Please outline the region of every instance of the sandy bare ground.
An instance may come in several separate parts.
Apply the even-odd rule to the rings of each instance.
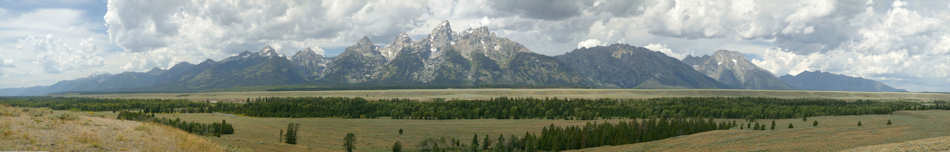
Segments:
[[[35,108],[14,108],[0,105],[0,151],[145,151],[224,151],[221,147],[203,137],[193,135],[177,129],[157,124],[128,121],[90,116],[85,116],[78,112],[58,111]]]

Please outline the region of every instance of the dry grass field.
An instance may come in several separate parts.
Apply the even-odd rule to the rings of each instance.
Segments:
[[[582,125],[589,121],[571,120],[547,120],[531,119],[509,120],[484,119],[470,120],[397,120],[385,118],[381,119],[350,119],[328,118],[262,118],[238,116],[227,114],[213,113],[215,114],[161,114],[156,116],[165,117],[180,118],[184,120],[204,122],[218,122],[223,119],[234,126],[235,134],[211,139],[224,145],[247,151],[342,151],[343,137],[350,132],[356,134],[358,151],[389,151],[393,143],[399,140],[407,150],[413,149],[424,139],[428,137],[457,137],[467,144],[475,132],[481,137],[487,134],[495,138],[500,134],[505,134],[507,139],[510,134],[523,135],[526,131],[538,132],[545,126],[552,124],[559,125]],[[286,129],[288,122],[295,122],[301,124],[298,136],[298,145],[293,145],[278,143],[280,129]],[[398,135],[398,129],[404,129],[404,134]]]
[[[501,134],[521,135],[528,131],[535,132],[548,125],[582,125],[591,121],[526,119],[514,120],[481,119],[471,120],[402,120],[386,119],[292,118],[260,118],[218,113],[186,114],[159,114],[160,117],[181,118],[188,121],[213,122],[224,120],[234,125],[235,134],[218,137],[202,137],[188,134],[182,131],[161,125],[117,120],[112,112],[85,112],[53,111],[35,108],[23,111],[3,106],[0,118],[0,147],[10,150],[101,151],[220,151],[222,146],[232,151],[342,151],[342,137],[349,132],[356,134],[358,151],[388,151],[394,141],[402,141],[406,150],[412,150],[426,137],[455,137],[467,144],[476,132],[482,138],[487,134],[494,138]],[[608,146],[584,149],[575,151],[838,151],[842,150],[859,151],[877,150],[918,151],[946,150],[950,143],[950,111],[934,110],[930,111],[900,111],[889,115],[836,116],[810,117],[807,122],[800,119],[777,119],[777,129],[764,131],[734,130],[713,131],[650,142],[615,146]],[[301,123],[297,146],[278,142],[278,133],[290,122]],[[810,126],[815,119],[820,123],[817,127]],[[772,120],[759,120],[767,125]],[[859,127],[855,124],[860,120],[864,124]],[[403,129],[405,134],[399,135],[398,129]],[[789,122],[796,128],[787,129]],[[893,125],[886,125],[887,120],[892,120]],[[72,114],[77,117],[73,118],[62,114]],[[599,122],[618,120],[593,120]]]
[[[467,144],[475,132],[482,138],[486,133],[495,138],[500,134],[511,134],[522,135],[527,131],[537,132],[546,125],[581,125],[588,122],[579,120],[543,120],[533,119],[511,120],[482,119],[474,120],[405,120],[381,119],[292,118],[258,118],[216,113],[212,114],[162,114],[161,117],[177,117],[185,120],[205,122],[216,122],[223,119],[235,126],[236,134],[208,139],[244,151],[342,151],[342,137],[349,131],[357,135],[359,151],[388,151],[395,140],[401,141],[407,149],[414,149],[425,137],[456,137]],[[905,142],[935,137],[950,136],[950,127],[950,111],[902,111],[889,115],[836,116],[810,117],[807,122],[800,119],[777,119],[777,129],[773,131],[728,130],[708,132],[651,142],[616,146],[609,146],[577,150],[578,151],[837,151],[866,146]],[[297,146],[278,143],[278,133],[290,122],[302,123]],[[932,145],[950,145],[950,140],[922,141]],[[811,126],[815,119],[820,123],[816,128]],[[759,122],[768,124],[772,120],[759,120]],[[790,129],[786,128],[790,122],[796,128]],[[403,136],[398,134],[399,129],[405,129]],[[864,124],[860,128],[856,125],[859,120]],[[886,125],[886,120],[892,120],[893,125]],[[598,122],[618,120],[595,120]]]
[[[950,147],[950,140],[941,140],[946,138],[934,138],[950,135],[950,111],[901,111],[891,115],[834,116],[816,117],[811,118],[806,122],[799,119],[786,119],[777,121],[778,130],[772,131],[727,130],[707,132],[650,142],[625,145],[600,147],[577,150],[586,152],[649,151],[787,151],[837,151],[860,147],[857,151],[878,150],[891,151],[884,148],[893,148],[898,151],[905,146],[923,145],[927,147],[912,151],[929,151],[935,149],[923,149],[933,147]],[[816,127],[811,126],[813,120],[817,120],[820,124]],[[786,128],[790,122],[796,127],[792,129]],[[885,125],[888,119],[892,120],[893,125]],[[859,120],[864,124],[860,127],[856,125]],[[771,122],[763,120],[759,122]]]
[[[950,136],[942,136],[944,137],[939,137],[916,140],[909,141],[896,143],[886,144],[867,146],[846,150],[844,151],[851,152],[906,152],[929,151],[950,151]]]
[[[216,122],[224,120],[234,125],[235,134],[216,138],[206,138],[227,147],[242,151],[342,151],[342,139],[348,131],[356,134],[358,151],[388,151],[394,141],[401,141],[406,149],[412,150],[426,137],[455,137],[467,144],[474,133],[484,138],[485,133],[496,139],[499,134],[523,135],[527,131],[538,132],[546,125],[581,125],[590,121],[570,120],[546,120],[532,119],[510,120],[483,119],[471,120],[400,120],[386,119],[292,118],[260,118],[218,113],[206,114],[158,114],[162,117],[177,117],[187,121]],[[786,119],[778,120],[777,130],[771,131],[732,130],[714,131],[644,143],[583,149],[578,151],[836,151],[862,147],[870,149],[883,149],[881,147],[896,147],[903,148],[907,145],[950,145],[950,141],[940,140],[942,136],[950,136],[950,112],[950,111],[901,111],[890,115],[835,116],[813,117],[806,122],[799,119]],[[940,93],[891,93],[869,92],[743,90],[666,89],[658,90],[632,89],[416,89],[403,90],[375,90],[248,92],[159,93],[123,94],[71,94],[63,96],[106,98],[148,98],[185,99],[197,101],[243,101],[247,98],[266,97],[361,97],[370,99],[405,98],[418,100],[447,99],[487,99],[495,97],[516,97],[603,98],[625,98],[638,99],[664,97],[730,97],[741,96],[787,98],[829,98],[849,100],[865,99],[919,101],[950,100],[950,94]],[[280,129],[285,129],[289,122],[301,123],[297,146],[278,142]],[[109,111],[95,114],[113,117]],[[811,126],[813,120],[820,121],[817,127]],[[894,125],[885,125],[886,120],[892,120]],[[860,120],[865,124],[860,127],[855,124]],[[398,135],[399,128],[405,130],[404,134]],[[793,129],[786,128],[790,122],[794,125]],[[760,123],[768,123],[772,120],[759,120]]]
[[[162,125],[120,120],[109,118],[97,117],[87,113],[63,111],[55,111],[37,108],[14,108],[0,105],[0,151],[20,151],[24,150],[33,151],[210,151],[225,151],[219,145],[200,136],[192,135],[180,130]]]
[[[116,94],[68,94],[59,96],[80,97],[113,98],[127,98],[150,99],[158,98],[169,99],[186,99],[198,101],[243,101],[248,98],[265,97],[359,97],[371,99],[396,98],[421,100],[442,99],[487,99],[497,97],[531,97],[542,98],[547,97],[570,98],[632,98],[636,99],[666,97],[734,97],[738,96],[753,97],[800,98],[828,98],[849,100],[866,99],[891,100],[914,100],[919,101],[950,100],[950,94],[944,93],[881,92],[858,92],[824,91],[782,90],[740,90],[718,89],[399,89],[397,90],[349,90],[327,91],[258,91],[236,92],[211,92],[189,93],[138,93]]]

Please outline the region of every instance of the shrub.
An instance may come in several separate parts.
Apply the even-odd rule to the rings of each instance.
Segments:
[[[55,118],[61,120],[77,120],[78,118],[78,116],[72,114],[66,113],[62,113],[52,116]]]

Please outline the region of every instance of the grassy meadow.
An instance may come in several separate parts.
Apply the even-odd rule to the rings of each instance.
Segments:
[[[252,117],[221,113],[163,113],[156,116],[208,123],[225,120],[234,126],[235,134],[219,137],[203,137],[230,150],[237,151],[343,151],[343,138],[346,133],[354,133],[357,138],[357,151],[389,151],[394,141],[400,141],[405,149],[412,151],[426,138],[458,138],[464,144],[469,144],[474,133],[481,138],[489,137],[495,140],[500,134],[521,136],[528,132],[539,133],[543,127],[553,124],[558,126],[581,125],[590,122],[617,121],[620,119],[598,120],[499,119],[411,120],[382,118],[374,119],[310,118],[274,118]],[[950,135],[950,111],[929,110],[925,111],[901,111],[885,115],[832,116],[809,117],[807,121],[800,119],[777,119],[776,130],[759,131],[734,129],[707,132],[642,143],[581,149],[573,151],[828,151],[880,149],[890,148],[905,149],[913,146],[930,148],[950,145],[950,141],[944,140]],[[677,89],[649,90],[643,89],[409,89],[405,90],[348,90],[326,91],[273,91],[176,93],[92,94],[68,94],[60,96],[77,97],[142,99],[186,99],[196,101],[242,102],[247,98],[268,97],[358,97],[372,99],[404,98],[423,101],[463,99],[487,99],[496,97],[571,98],[622,98],[637,99],[667,97],[729,97],[824,98],[849,100],[868,99],[887,101],[919,101],[950,100],[950,94],[940,93],[901,93],[810,91],[789,90],[785,91],[763,90]],[[297,145],[279,143],[279,132],[291,122],[300,123]],[[114,119],[115,114],[110,112],[83,112],[81,114]],[[759,123],[769,125],[772,120],[759,119]],[[816,128],[811,125],[816,120],[820,123]],[[718,121],[734,121],[731,119],[718,119]],[[888,120],[892,121],[893,125],[885,125]],[[404,133],[400,135],[398,129],[403,129]],[[744,124],[746,120],[735,120]],[[792,129],[787,128],[789,124],[794,125]],[[858,121],[862,122],[862,126],[857,126]]]
[[[649,142],[615,146],[607,146],[575,150],[573,151],[596,152],[607,152],[628,151],[632,152],[645,151],[838,151],[861,147],[891,147],[894,151],[914,150],[898,148],[894,146],[914,147],[923,144],[930,144],[928,146],[950,148],[950,141],[933,141],[934,139],[915,141],[928,138],[943,139],[950,135],[950,111],[933,110],[929,111],[901,111],[888,115],[832,116],[812,117],[805,121],[801,119],[783,119],[777,120],[776,131],[728,130],[713,131]],[[816,120],[820,123],[817,127],[812,127],[812,123]],[[759,122],[768,124],[772,120],[760,120]],[[893,125],[886,125],[887,120],[891,120]],[[791,129],[787,127],[790,122],[795,128]],[[862,126],[857,126],[858,121],[862,121]],[[887,145],[892,143],[898,143],[898,145]]]
[[[214,113],[212,114],[159,114],[160,117],[175,117],[190,121],[207,122],[217,122],[223,119],[232,124],[236,130],[234,135],[228,135],[214,141],[240,149],[258,151],[342,151],[343,139],[346,133],[354,133],[357,138],[357,145],[358,151],[389,151],[394,142],[398,140],[403,144],[404,149],[412,150],[424,139],[430,137],[457,137],[466,145],[471,141],[472,135],[478,133],[481,139],[488,134],[494,139],[501,134],[505,134],[506,138],[512,134],[520,136],[528,131],[539,132],[546,125],[581,125],[592,121],[572,120],[514,119],[435,120],[404,120],[383,118],[379,119],[351,119],[329,118],[264,118],[237,116],[228,114]],[[293,145],[278,143],[280,129],[286,129],[288,122],[295,122],[301,124],[298,136],[298,145]],[[398,132],[399,128],[405,130],[401,136]],[[602,121],[615,121],[613,120],[598,120]]]
[[[499,134],[512,135],[522,135],[527,131],[538,133],[546,125],[582,125],[588,122],[618,121],[616,120],[577,120],[509,119],[443,120],[397,120],[384,118],[378,119],[301,118],[264,118],[248,117],[217,113],[211,114],[160,114],[161,117],[175,117],[190,121],[211,122],[226,120],[234,125],[236,133],[219,138],[208,138],[223,145],[244,151],[342,151],[342,139],[347,132],[356,133],[358,151],[387,151],[397,139],[402,142],[404,149],[412,150],[426,137],[456,137],[467,145],[471,140],[471,135],[478,133],[481,139],[488,133],[494,140]],[[625,145],[590,148],[575,151],[837,151],[866,146],[903,142],[945,136],[950,136],[950,124],[950,111],[932,110],[930,111],[901,111],[888,115],[834,116],[811,117],[806,121],[799,119],[777,119],[776,130],[757,131],[737,129],[707,132],[650,142]],[[278,133],[290,122],[302,123],[297,145],[279,144]],[[771,120],[756,120],[768,126]],[[816,128],[811,125],[816,120],[820,123]],[[404,134],[398,135],[398,129],[404,129]],[[793,129],[787,129],[789,123],[793,124]],[[887,120],[891,120],[894,124],[886,125]],[[857,126],[857,121],[862,121],[862,126]],[[720,121],[732,121],[721,118]],[[944,140],[943,144],[950,144]]]

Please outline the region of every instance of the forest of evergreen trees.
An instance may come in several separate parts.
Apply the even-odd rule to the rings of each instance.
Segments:
[[[702,98],[668,98],[646,99],[569,99],[549,98],[545,99],[531,98],[496,98],[488,100],[469,100],[422,102],[397,99],[370,101],[359,98],[265,98],[254,100],[243,106],[237,106],[230,112],[262,117],[327,117],[360,118],[390,117],[398,119],[473,119],[486,118],[509,119],[534,118],[561,119],[631,118],[678,117],[731,118],[791,118],[807,116],[835,115],[884,114],[899,110],[922,108],[921,104],[906,102],[847,101],[828,99],[788,99],[740,97],[736,98],[723,98],[706,97]]]
[[[568,126],[564,127],[551,125],[546,127],[537,135],[528,131],[522,136],[508,135],[499,135],[495,138],[486,134],[480,142],[476,134],[471,143],[466,144],[455,138],[428,138],[418,145],[417,150],[422,151],[436,152],[445,151],[491,151],[514,152],[557,151],[611,145],[619,145],[646,142],[707,131],[729,129],[738,125],[734,122],[716,122],[711,119],[687,119],[679,118],[673,119],[658,118],[636,121],[623,121],[612,123],[589,123],[583,126]]]
[[[360,98],[322,97],[268,98],[248,99],[247,103],[222,103],[194,102],[183,100],[110,99],[39,97],[32,98],[0,98],[0,104],[29,107],[48,107],[57,110],[116,111],[142,111],[148,113],[158,113],[179,112],[183,113],[204,112],[219,112],[261,117],[319,117],[364,118],[391,117],[397,119],[476,119],[485,118],[508,119],[542,118],[551,119],[591,119],[614,118],[687,118],[691,117],[708,118],[775,119],[780,118],[794,118],[812,116],[835,115],[886,114],[899,110],[950,109],[945,102],[920,103],[895,101],[883,102],[865,100],[849,101],[830,99],[791,99],[740,97],[688,97],[641,99],[589,99],[535,98],[497,98],[486,100],[459,100],[423,102],[401,99],[386,99],[372,101]]]
[[[171,113],[175,112],[184,113],[190,113],[211,112],[209,108],[214,105],[206,102],[196,102],[185,100],[142,99],[110,99],[88,98],[47,97],[0,97],[0,104],[4,104],[21,107],[47,107],[56,110],[70,110],[93,111],[142,111],[146,113]]]
[[[219,123],[216,122],[211,124],[183,121],[178,118],[174,119],[155,117],[154,114],[148,114],[140,112],[134,112],[122,111],[118,113],[117,119],[124,120],[128,120],[148,122],[153,122],[170,126],[181,129],[187,132],[200,135],[215,136],[221,137],[219,135],[234,134],[234,129],[232,125],[223,120]]]

